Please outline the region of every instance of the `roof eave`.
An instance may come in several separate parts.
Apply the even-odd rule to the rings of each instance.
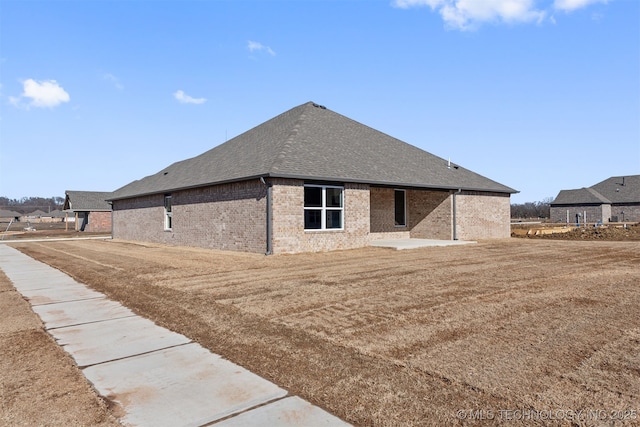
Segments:
[[[440,185],[435,185],[399,182],[393,182],[377,180],[357,179],[348,179],[341,177],[323,177],[294,174],[268,173],[263,173],[254,175],[226,180],[205,183],[183,187],[174,187],[165,189],[110,198],[106,199],[109,202],[139,197],[143,197],[174,192],[206,187],[216,185],[220,185],[263,178],[270,178],[293,179],[312,181],[345,182],[390,187],[398,187],[449,190],[460,190],[469,191],[490,192],[508,194],[517,194],[519,191],[506,186],[502,189],[496,188],[464,186]]]
[[[376,180],[356,179],[348,179],[341,177],[322,177],[291,174],[275,174],[271,173],[266,177],[273,178],[294,179],[314,181],[345,182],[390,187],[423,188],[433,189],[450,190],[480,191],[485,192],[493,192],[509,194],[519,193],[519,191],[505,186],[505,189],[487,188],[481,188],[466,186],[460,186],[434,185],[413,183],[393,182]]]

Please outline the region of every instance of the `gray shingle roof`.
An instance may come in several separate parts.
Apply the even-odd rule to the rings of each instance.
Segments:
[[[49,216],[53,218],[65,218],[66,215],[68,215],[64,212],[56,209],[48,213],[47,216]]]
[[[284,113],[196,157],[175,163],[155,174],[133,182],[115,191],[112,196],[112,200],[261,177],[296,178],[310,180],[368,183],[381,185],[474,190],[513,193],[517,191],[457,165],[448,166],[447,161],[406,143],[309,101]]]
[[[612,177],[605,180],[588,188],[572,190],[561,190],[556,198],[550,205],[569,205],[592,204],[613,204],[640,203],[640,175],[632,175],[634,176],[616,177]]]
[[[578,204],[608,204],[611,202],[597,192],[589,188],[580,188],[582,189],[568,190],[561,190],[556,198],[552,203],[553,205]]]
[[[613,204],[622,203],[640,203],[640,175],[632,175],[634,176],[616,177],[612,177],[592,186],[591,188],[606,196]]]
[[[0,218],[14,218],[19,217],[24,215],[21,213],[9,210],[0,210]]]
[[[65,203],[63,209],[70,211],[111,211],[111,206],[107,201],[112,194],[112,192],[101,192],[79,191],[66,191]]]

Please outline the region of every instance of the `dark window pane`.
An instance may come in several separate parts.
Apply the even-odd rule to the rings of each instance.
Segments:
[[[326,188],[326,207],[342,207],[342,188]]]
[[[304,187],[304,207],[322,207],[322,187]]]
[[[326,210],[326,229],[338,229],[342,228],[342,210]]]
[[[321,229],[321,218],[322,210],[304,210],[304,218],[305,222],[304,229]]]
[[[405,198],[405,191],[395,190],[395,225],[400,226],[406,226]]]

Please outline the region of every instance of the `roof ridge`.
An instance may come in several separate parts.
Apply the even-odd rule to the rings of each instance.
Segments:
[[[282,164],[286,158],[292,146],[295,142],[295,138],[298,134],[301,127],[307,117],[307,111],[309,107],[314,107],[319,106],[311,101],[310,101],[298,106],[302,111],[296,120],[287,137],[280,143],[281,145],[277,155],[274,158],[273,162],[268,170],[269,173],[276,172],[278,171],[278,166]]]
[[[588,188],[583,188],[586,190],[601,201],[605,203],[611,203],[611,201],[609,200],[604,196],[600,193],[594,189],[590,187],[586,187]]]

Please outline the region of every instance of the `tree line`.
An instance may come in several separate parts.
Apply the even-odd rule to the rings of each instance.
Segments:
[[[46,213],[56,210],[61,210],[64,204],[65,198],[61,197],[52,197],[48,198],[38,197],[24,197],[20,199],[11,199],[6,197],[0,196],[0,209],[14,211],[23,214],[27,214],[36,210],[40,210]]]
[[[533,202],[528,202],[520,204],[511,204],[511,219],[530,219],[535,218],[542,219],[546,219],[550,218],[550,205],[554,198],[546,198],[541,201]]]

